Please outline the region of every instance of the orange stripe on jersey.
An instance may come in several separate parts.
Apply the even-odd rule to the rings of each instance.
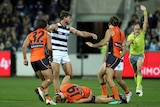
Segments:
[[[30,43],[31,51],[30,61],[32,62],[40,60],[44,58],[45,58],[45,48],[47,41],[47,31],[43,29],[38,29],[34,31],[29,34]]]
[[[80,99],[83,98],[82,95],[82,89],[80,88],[81,87],[75,84],[68,84],[64,86],[61,90],[61,91],[70,103],[72,103],[72,102]]]
[[[113,55],[119,58],[120,58],[120,55],[121,47],[125,38],[124,32],[122,32],[117,26],[112,28],[113,29],[115,33],[111,38],[109,42],[109,51],[107,51],[113,54]]]

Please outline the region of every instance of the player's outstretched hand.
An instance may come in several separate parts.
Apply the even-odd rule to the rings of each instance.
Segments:
[[[98,38],[96,34],[93,33],[92,36],[93,39],[97,40],[97,38]]]
[[[90,47],[94,46],[93,45],[91,42],[86,42],[86,46],[87,45]]]
[[[25,59],[24,61],[24,65],[27,66],[28,66],[28,60]]]

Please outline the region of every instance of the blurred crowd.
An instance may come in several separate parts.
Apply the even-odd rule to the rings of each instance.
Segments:
[[[38,18],[42,18],[42,17],[47,19],[49,24],[57,22],[59,19],[60,12],[63,10],[69,11],[70,9],[71,0],[0,0],[0,50],[9,50],[14,53],[14,52],[23,50],[21,48],[21,47],[24,40],[26,36],[29,32],[33,31],[35,27],[35,23]],[[156,51],[160,50],[160,9],[156,9],[155,13],[148,13],[149,21],[149,25],[145,40],[146,45],[145,49],[151,51]],[[131,18],[125,31],[126,35],[127,35],[133,31],[133,25],[137,20],[141,20],[142,24],[143,22],[143,18],[139,18],[137,14],[133,14]]]
[[[70,11],[70,6],[71,0],[0,0],[0,50],[9,50],[13,53],[17,51],[21,51],[22,50],[21,47],[24,40],[28,33],[29,33],[34,30],[35,26],[35,23],[38,18],[45,18],[47,19],[49,24],[54,23],[58,20],[59,20],[59,15],[62,10]]]
[[[149,24],[147,32],[145,36],[145,50],[150,51],[160,51],[160,8],[158,9],[153,13],[149,13],[148,11],[148,18]],[[143,15],[140,19],[137,14],[133,14],[129,22],[128,21],[128,25],[125,31],[126,35],[126,36],[133,31],[133,24],[138,20],[140,20],[143,25]]]

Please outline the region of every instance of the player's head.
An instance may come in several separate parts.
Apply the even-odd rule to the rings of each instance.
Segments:
[[[61,95],[56,95],[53,99],[54,102],[59,103],[64,103],[66,100],[66,98]]]
[[[63,20],[67,23],[65,24],[70,24],[72,20],[72,14],[70,12],[66,11],[62,11],[60,15],[60,20]]]
[[[116,26],[120,25],[119,24],[119,20],[118,17],[114,16],[112,17],[111,17],[109,21],[109,25]]]
[[[36,28],[43,28],[43,29],[47,27],[47,21],[44,19],[37,19],[36,24]]]

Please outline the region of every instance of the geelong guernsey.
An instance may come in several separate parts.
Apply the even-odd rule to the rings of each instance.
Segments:
[[[133,42],[130,46],[130,53],[134,55],[139,55],[144,53],[145,45],[144,39],[145,33],[145,31],[143,30],[141,30],[139,35],[135,38],[134,35],[134,33],[132,33],[128,36],[127,41],[133,40]]]
[[[52,40],[51,38],[52,45],[52,49],[55,50],[64,51],[68,51],[67,44],[67,42],[69,37],[70,31],[70,27],[66,26],[67,27],[63,27],[62,24],[58,23],[57,22],[58,26],[58,29],[51,32]]]

